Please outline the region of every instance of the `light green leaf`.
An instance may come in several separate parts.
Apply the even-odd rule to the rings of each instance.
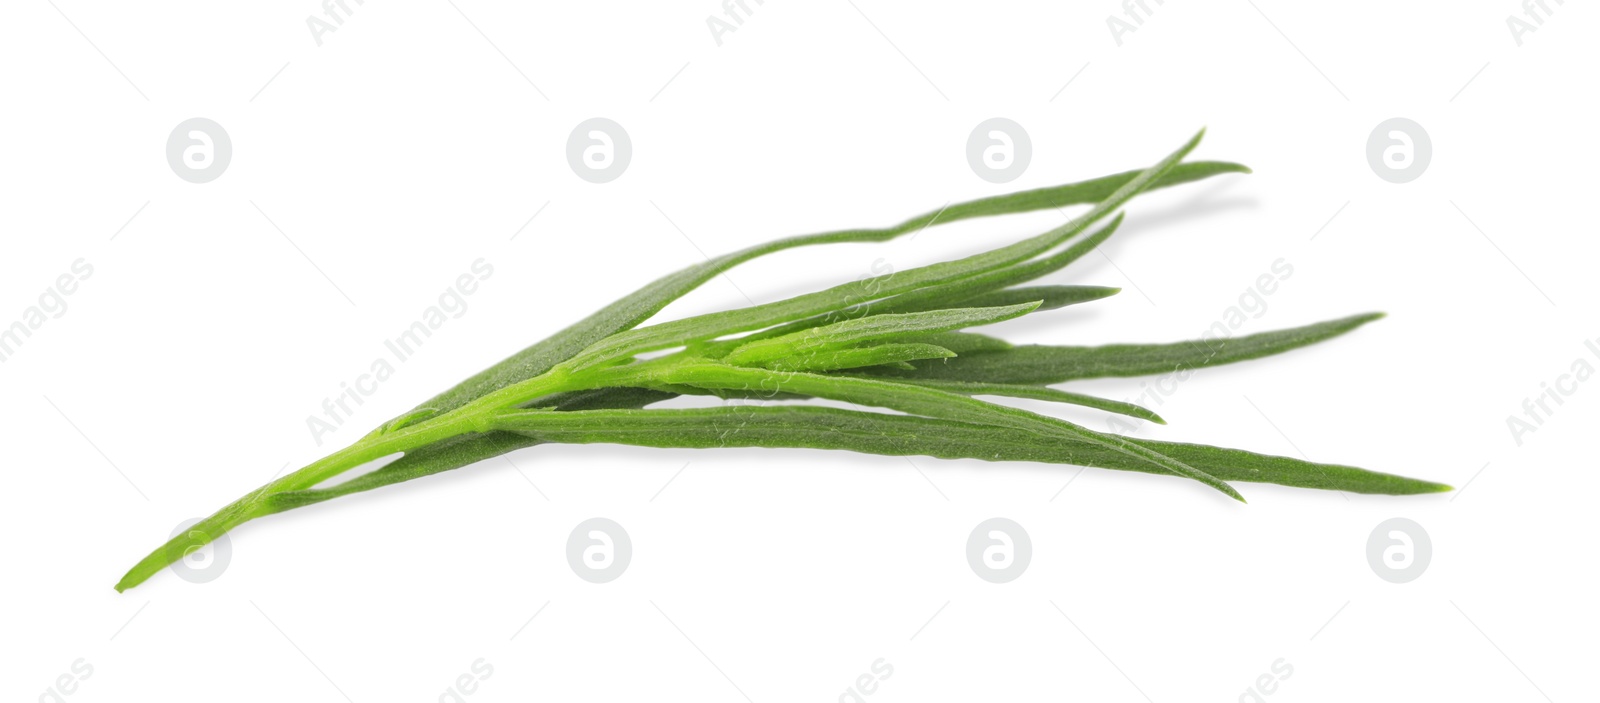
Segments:
[[[889,342],[934,333],[946,332],[995,323],[1020,317],[1039,307],[1039,300],[1021,304],[990,308],[961,308],[897,314],[883,314],[847,320],[804,330],[778,337],[745,343],[733,349],[722,360],[732,365],[764,365],[785,358],[812,354],[825,350],[854,346],[868,342]]]
[[[955,352],[939,346],[918,343],[902,344],[892,343],[866,347],[821,350],[777,359],[761,363],[763,367],[778,371],[797,371],[820,372],[883,365],[893,365],[916,360],[949,358],[956,356]]]

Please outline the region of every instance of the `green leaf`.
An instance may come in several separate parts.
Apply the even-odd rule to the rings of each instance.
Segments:
[[[1007,350],[964,354],[947,361],[916,364],[916,372],[885,371],[884,375],[913,378],[1030,385],[1052,384],[1070,380],[1106,377],[1126,377],[1159,374],[1237,362],[1285,352],[1338,336],[1382,317],[1382,313],[1370,313],[1289,329],[1265,332],[1240,337],[1146,345],[1122,344],[1091,347],[1073,346],[1017,346]]]
[[[976,333],[966,332],[943,332],[916,336],[913,341],[922,343],[931,344],[949,349],[959,355],[981,352],[998,351],[1012,348],[1012,345],[1004,340]]]
[[[1088,211],[1063,226],[1011,245],[957,260],[859,280],[821,291],[761,305],[697,316],[613,334],[562,364],[570,372],[576,372],[624,357],[763,328],[892,295],[990,273],[1025,261],[1046,252],[1082,231],[1152,185],[1197,146],[1204,133],[1203,129],[1182,147],[1122,185]]]
[[[888,293],[894,294],[994,273],[1048,252],[1055,244],[1072,237],[1141,191],[1245,169],[1231,164],[1177,164],[1199,139],[1199,134],[1187,146],[1155,167],[1081,183],[953,205],[889,228],[839,231],[780,240],[720,257],[660,279],[540,343],[526,349],[398,417],[353,444],[273,481],[229,504],[141,560],[118,584],[119,591],[137,585],[183,554],[252,519],[290,507],[454,468],[524,445],[523,440],[489,428],[490,415],[522,405],[565,406],[569,401],[632,402],[626,398],[658,399],[674,389],[652,392],[605,388],[574,372],[609,375],[617,364],[628,364],[634,354],[674,346],[673,338],[687,345],[738,332],[747,332],[871,300],[874,296],[842,287],[770,305],[658,325],[643,331],[634,328],[677,298],[730,267],[756,257],[794,247],[828,243],[882,241],[941,222],[1096,201],[1098,205],[1061,229],[987,254],[916,270],[912,280]],[[315,488],[329,479],[378,458],[400,452],[406,455],[380,470],[327,489]],[[1121,451],[1136,453],[1127,444]]]
[[[1162,424],[1167,422],[1153,411],[1138,405],[1094,396],[1064,391],[1041,386],[968,382],[925,379],[896,379],[902,382],[938,389],[969,396],[986,395],[1044,400],[1092,408]]]
[[[1060,439],[1023,431],[949,420],[821,407],[775,405],[662,410],[615,411],[607,410],[540,414],[520,411],[501,416],[499,425],[541,441],[557,443],[608,443],[667,448],[768,447],[831,449],[883,455],[1040,462],[1164,474],[1168,472],[1150,463],[1090,442]],[[1317,463],[1232,449],[1140,439],[1130,441],[1183,462],[1225,481],[1242,481],[1369,494],[1417,494],[1449,491],[1450,486],[1342,465]]]
[[[1142,174],[1141,170],[1132,170],[1086,181],[996,196],[950,206],[939,212],[929,213],[910,220],[902,226],[912,225],[911,229],[920,229],[924,222],[937,222],[941,224],[972,218],[1062,208],[1076,205],[1097,203],[1108,199],[1129,182]],[[1154,190],[1199,180],[1226,173],[1252,173],[1249,168],[1239,164],[1224,162],[1194,162],[1176,165],[1148,189]]]
[[[1145,171],[1129,171],[1085,181],[956,203],[906,220],[891,227],[850,229],[784,238],[723,255],[664,276],[568,327],[486,369],[419,405],[418,410],[432,408],[444,413],[507,386],[538,376],[611,335],[636,327],[674,301],[714,277],[752,259],[795,248],[825,244],[887,241],[936,224],[1094,203],[1108,199],[1144,175]],[[1173,165],[1140,189],[1160,189],[1230,173],[1250,173],[1250,169],[1240,164],[1207,161]],[[400,417],[412,421],[424,416],[412,412]]]
[[[733,349],[722,360],[734,365],[764,365],[777,360],[872,342],[887,342],[933,333],[946,332],[995,323],[1020,317],[1038,309],[1039,300],[1021,304],[989,308],[961,308],[897,314],[883,314],[848,320],[812,328],[777,337],[745,343]]]
[[[862,303],[791,322],[748,335],[743,341],[767,339],[842,320],[886,313],[901,313],[982,305],[973,301],[988,297],[1005,298],[1008,294],[998,289],[1035,279],[1064,267],[1092,250],[1115,232],[1122,220],[1120,213],[1112,222],[1057,254],[1047,257],[1003,266],[975,275],[917,289],[895,296]],[[891,280],[895,274],[887,274],[882,280]],[[1097,291],[1117,291],[1098,287]],[[1015,302],[1023,302],[1031,299],[1023,298]],[[1012,291],[1029,290],[1023,287]]]
[[[274,513],[463,467],[519,449],[541,444],[539,440],[512,432],[492,431],[486,433],[462,436],[413,450],[382,468],[328,488],[280,492],[266,497],[267,511]],[[552,408],[564,412],[575,412],[599,409],[627,411],[672,398],[674,394],[635,388],[609,388],[600,390],[564,394],[550,398]]]
[[[782,373],[710,363],[690,363],[670,367],[654,372],[650,377],[664,383],[712,388],[755,389],[796,393],[874,407],[883,407],[914,415],[1005,427],[1060,438],[1094,442],[1155,464],[1172,472],[1198,481],[1243,502],[1242,497],[1224,482],[1175,460],[1127,441],[1120,436],[1098,433],[1069,422],[1019,409],[994,404],[942,390],[877,379],[798,373]]]
[[[1039,311],[1052,310],[1102,299],[1119,293],[1122,289],[1111,287],[1074,285],[1049,285],[1044,286],[1018,287],[988,292],[961,301],[961,306],[972,307],[992,307],[1008,305],[1031,301],[1040,301]]]
[[[885,241],[932,226],[970,219],[1061,208],[1101,202],[1144,173],[1141,169],[1078,182],[953,204],[912,218],[890,227],[853,229],[790,237],[720,256],[662,277],[550,337],[523,350],[439,394],[385,425],[393,430],[434,413],[454,409],[488,393],[542,374],[580,351],[617,332],[631,329],[711,278],[755,258],[795,248],[823,244]],[[409,453],[380,470],[340,485],[341,495],[465,466],[529,444],[490,434],[455,439],[446,447],[425,449]],[[1204,161],[1176,164],[1147,188],[1161,189],[1231,173],[1251,173],[1248,167],[1235,163]],[[1005,342],[973,334],[952,333],[927,337],[918,341],[951,348],[959,355],[967,350],[1008,348]],[[976,346],[956,344],[953,339],[985,342]],[[604,391],[590,397],[612,398],[615,394]],[[638,389],[615,389],[624,395]],[[1065,287],[1104,290],[1095,287]]]
[[[817,351],[764,363],[764,367],[779,371],[797,371],[820,372],[883,365],[893,365],[915,360],[950,358],[956,356],[955,352],[945,348],[929,344],[911,343],[907,344],[886,344],[874,346]]]
[[[1112,222],[1054,255],[1015,263],[941,285],[927,287],[877,303],[873,312],[891,312],[949,305],[956,301],[968,301],[980,296],[999,293],[1002,289],[1039,278],[1061,269],[1095,249],[1117,231],[1123,218],[1120,213]]]
[[[634,328],[671,303],[712,278],[749,260],[794,248],[835,243],[887,241],[931,226],[969,219],[1067,207],[1100,202],[1118,192],[1146,172],[1134,170],[1090,180],[959,203],[908,219],[892,227],[852,229],[786,238],[727,254],[664,276],[582,320],[455,385],[381,427],[380,432],[396,429],[434,414],[455,409],[486,394],[535,377],[613,334]],[[1239,164],[1207,161],[1173,165],[1147,186],[1149,190],[1165,188],[1229,173],[1251,173],[1249,168]],[[496,444],[486,441],[484,447],[451,453],[464,459],[477,456],[492,457]],[[405,457],[397,461],[402,469],[411,464]],[[904,361],[888,368],[904,369]]]

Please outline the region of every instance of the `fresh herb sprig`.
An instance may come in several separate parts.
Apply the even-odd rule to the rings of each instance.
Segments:
[[[120,591],[134,587],[184,555],[245,522],[267,515],[452,469],[538,443],[611,443],[661,447],[785,447],[838,449],[877,454],[1046,462],[1178,475],[1243,501],[1227,481],[1250,481],[1361,493],[1412,494],[1449,490],[1449,486],[1355,468],[1205,446],[1138,439],[1094,431],[1071,422],[979,399],[983,395],[1063,402],[1162,423],[1160,416],[1137,405],[1049,388],[1050,384],[1077,379],[1145,375],[1224,364],[1280,353],[1343,334],[1382,315],[1371,314],[1238,338],[1169,344],[1088,347],[1018,346],[964,330],[1106,297],[1117,289],[1082,286],[1019,286],[1065,267],[1115,233],[1121,214],[1093,229],[1139,193],[1249,169],[1224,162],[1181,162],[1202,137],[1198,136],[1150,168],[1076,183],[955,204],[888,228],[849,230],[788,238],[726,255],[669,275],[459,384],[337,451],[240,498],[143,558],[115,586]],[[853,282],[785,300],[639,327],[668,304],[736,264],[787,249],[828,243],[884,241],[940,223],[1086,204],[1090,210],[1045,234],[965,258]],[[648,405],[683,394],[766,399],[772,404],[653,410]],[[375,471],[325,487],[330,479],[395,453],[403,456]],[[816,397],[895,413],[777,403]]]

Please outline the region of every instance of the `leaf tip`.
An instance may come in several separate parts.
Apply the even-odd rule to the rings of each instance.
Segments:
[[[1248,504],[1245,498],[1235,489],[1229,484],[1222,481],[1217,481],[1217,488],[1225,494],[1242,504]]]
[[[1384,312],[1371,312],[1352,316],[1347,319],[1349,325],[1347,329],[1351,330],[1385,318],[1388,314]]]

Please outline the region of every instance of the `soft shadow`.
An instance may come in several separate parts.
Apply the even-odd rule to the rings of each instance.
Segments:
[[[1254,195],[1239,195],[1225,198],[1217,197],[1232,189],[1237,188],[1241,179],[1225,179],[1206,185],[1183,200],[1149,212],[1141,211],[1129,217],[1118,233],[1118,237],[1147,231],[1158,230],[1176,223],[1189,222],[1199,217],[1241,210],[1251,210],[1259,207],[1259,201]]]

